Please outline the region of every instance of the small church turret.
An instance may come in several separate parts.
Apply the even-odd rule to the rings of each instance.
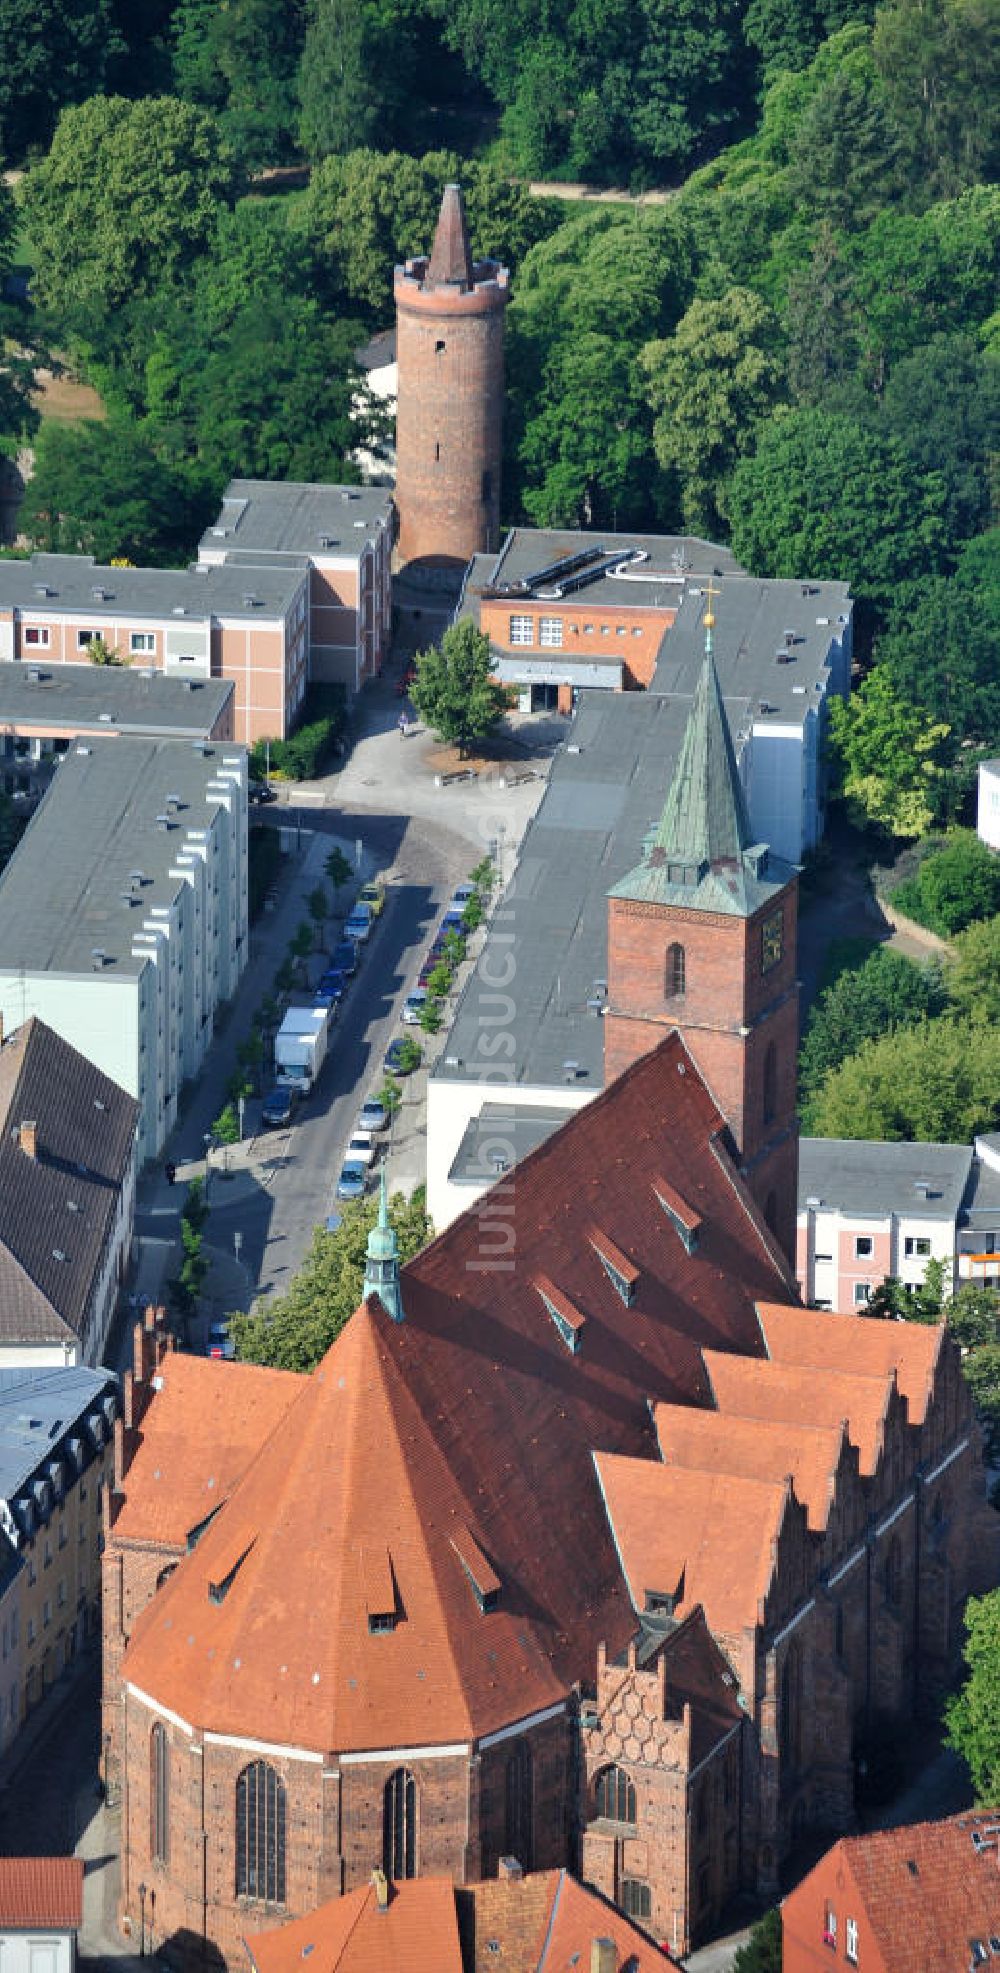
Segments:
[[[363,1292],[363,1298],[376,1295],[394,1321],[402,1322],[404,1318],[401,1291],[397,1236],[389,1220],[386,1174],[384,1168],[381,1177],[378,1220],[368,1235]]]
[[[794,1258],[798,1152],[795,1100],[798,1035],[797,928],[797,870],[754,841],[712,652],[713,592],[709,587],[705,657],[676,766],[661,816],[646,839],[642,862],[609,892],[608,1010],[604,1030],[606,1083],[657,1043],[668,1029],[678,1029],[726,1119],[742,1173],[788,1257]]]

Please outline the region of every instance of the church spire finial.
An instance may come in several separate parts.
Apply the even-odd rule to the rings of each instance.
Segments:
[[[713,634],[716,620],[713,605],[714,599],[721,593],[713,587],[710,576],[704,593],[707,599],[707,606],[703,619],[705,631],[705,658],[711,658],[713,654]]]
[[[400,1284],[397,1237],[389,1219],[386,1171],[384,1167],[381,1174],[378,1218],[368,1237],[363,1292],[364,1299],[376,1295],[394,1321],[402,1322],[404,1318]]]

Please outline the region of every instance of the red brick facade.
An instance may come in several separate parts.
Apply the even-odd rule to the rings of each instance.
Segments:
[[[788,1257],[794,1256],[797,1201],[797,1129],[795,1108],[798,1026],[797,945],[797,879],[749,918],[611,896],[609,900],[608,953],[608,1010],[604,1032],[606,1084],[674,1027],[680,1032],[729,1125],[746,1181]],[[670,948],[683,951],[684,985],[680,994],[671,990]],[[768,965],[772,944],[780,921],[782,957]]]
[[[420,559],[465,564],[475,552],[498,548],[504,383],[504,312],[509,295],[507,270],[492,262],[471,262],[466,240],[451,242],[455,265],[439,254],[443,230],[458,201],[457,219],[465,229],[459,194],[446,191],[431,261],[416,259],[397,269],[395,282],[398,380],[395,499],[399,518],[398,559],[403,565]]]

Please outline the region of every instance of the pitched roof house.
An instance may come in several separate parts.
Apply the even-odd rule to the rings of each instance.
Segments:
[[[920,1973],[958,1973],[991,1965],[1000,1955],[1000,1810],[986,1809],[838,1841],[782,1903],[783,1973],[831,1973],[846,1966],[862,1973],[900,1973],[919,1966]]]

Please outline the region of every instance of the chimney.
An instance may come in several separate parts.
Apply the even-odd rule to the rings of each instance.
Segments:
[[[383,1870],[377,1868],[371,1872],[371,1883],[375,1893],[375,1909],[381,1913],[387,1911],[389,1903],[389,1886],[387,1877]]]
[[[519,1881],[523,1879],[523,1868],[519,1860],[512,1856],[503,1856],[499,1859],[498,1870],[498,1879],[508,1881]]]
[[[35,1161],[38,1157],[37,1122],[33,1120],[21,1120],[19,1134],[20,1149],[28,1156]]]
[[[617,1973],[617,1952],[614,1940],[607,1937],[594,1937],[591,1946],[591,1973]]]

